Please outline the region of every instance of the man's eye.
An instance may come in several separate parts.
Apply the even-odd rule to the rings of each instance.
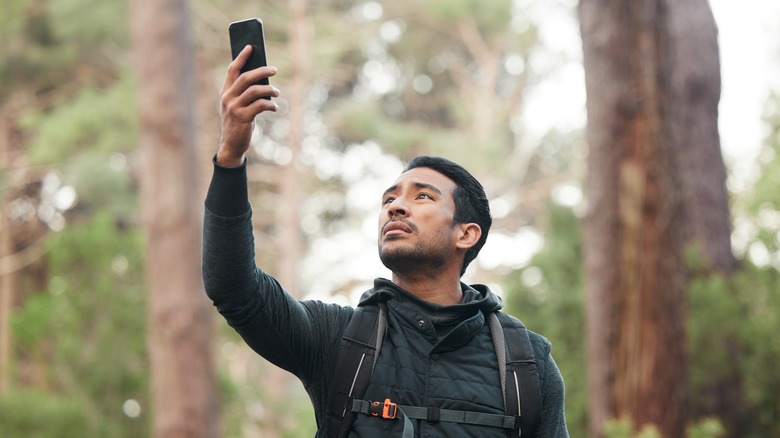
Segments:
[[[388,197],[384,198],[382,203],[383,205],[388,204],[394,201],[395,198],[391,197]]]
[[[434,199],[431,196],[425,193],[421,193],[418,195],[418,199]]]

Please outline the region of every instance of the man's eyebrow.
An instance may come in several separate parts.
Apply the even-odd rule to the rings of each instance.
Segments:
[[[419,182],[415,182],[414,184],[413,182],[414,187],[418,189],[425,189],[433,191],[439,195],[442,195],[442,192],[435,186],[431,184]]]
[[[440,189],[433,185],[428,183],[418,182],[413,182],[412,185],[417,189],[426,189],[434,192],[440,196],[443,195]],[[390,193],[395,192],[399,187],[398,183],[390,187],[383,192],[382,198],[386,197]]]
[[[388,194],[397,190],[398,186],[397,184],[388,188],[383,192],[382,197],[383,198],[385,198],[387,194]]]

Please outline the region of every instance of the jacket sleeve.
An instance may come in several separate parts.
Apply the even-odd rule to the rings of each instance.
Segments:
[[[538,437],[541,438],[569,438],[565,417],[564,407],[565,403],[565,390],[563,378],[557,365],[548,350],[545,360],[545,364],[541,378],[542,406],[542,417]]]
[[[253,350],[271,362],[301,378],[305,384],[323,372],[323,365],[334,362],[330,356],[347,322],[352,309],[314,301],[301,302],[289,295],[274,278],[260,270],[255,263],[255,250],[251,218],[252,214],[247,194],[246,166],[233,169],[223,168],[215,164],[214,172],[206,201],[203,234],[202,274],[206,292],[219,312]]]

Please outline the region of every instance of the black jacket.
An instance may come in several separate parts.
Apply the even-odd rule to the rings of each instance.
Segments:
[[[218,310],[256,352],[274,364],[296,375],[303,383],[312,401],[319,430],[316,436],[324,436],[324,418],[331,378],[339,350],[339,341],[354,309],[316,301],[298,301],[284,291],[276,280],[259,269],[255,263],[250,207],[246,195],[246,168],[226,169],[216,166],[206,205],[203,247],[203,278],[207,293]],[[501,414],[503,409],[496,357],[484,312],[501,309],[501,301],[484,286],[463,286],[464,303],[453,306],[442,306],[426,302],[399,288],[388,280],[378,279],[362,300],[368,302],[385,301],[388,309],[388,332],[365,398],[376,400],[392,399],[399,404],[479,411]],[[540,371],[543,411],[539,437],[568,437],[563,410],[564,392],[561,375],[550,354],[550,345],[543,337],[532,333],[532,342]],[[420,421],[415,424],[415,437],[506,436],[502,430],[483,427]],[[353,425],[353,437],[400,436],[400,423],[361,415]]]

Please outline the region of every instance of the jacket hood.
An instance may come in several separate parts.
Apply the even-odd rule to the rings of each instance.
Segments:
[[[488,313],[500,310],[504,306],[501,298],[495,294],[486,286],[481,284],[469,285],[461,283],[464,298],[462,303],[445,307],[460,308],[464,310],[477,309],[485,313]],[[435,304],[427,302],[417,297],[412,293],[398,286],[390,280],[382,278],[378,278],[374,280],[374,287],[366,292],[362,295],[358,306],[386,302],[393,299],[408,300],[408,299],[415,300],[435,306]]]

